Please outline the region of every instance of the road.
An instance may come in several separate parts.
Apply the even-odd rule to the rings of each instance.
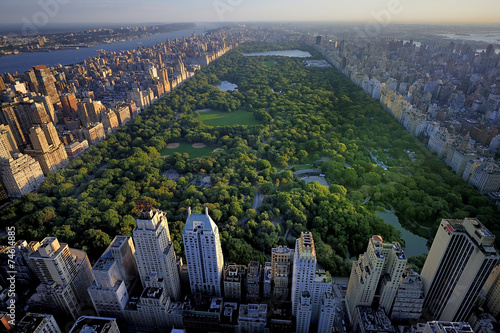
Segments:
[[[252,209],[256,210],[262,205],[264,198],[264,196],[261,192],[257,190],[255,195],[254,200],[252,207]],[[248,219],[245,215],[244,218],[243,216],[239,221],[240,224],[243,228],[248,220]]]

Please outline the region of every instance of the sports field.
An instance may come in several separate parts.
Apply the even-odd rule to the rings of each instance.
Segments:
[[[198,118],[203,124],[211,126],[221,126],[244,125],[257,125],[262,123],[254,118],[253,112],[249,112],[241,110],[236,111],[228,113],[229,112],[213,111],[214,110],[200,113]]]
[[[211,146],[206,146],[199,148],[194,148],[192,143],[183,142],[179,142],[178,145],[168,144],[176,148],[168,148],[166,147],[161,150],[160,153],[163,156],[171,155],[175,152],[184,153],[188,153],[191,158],[195,158],[208,155],[209,153],[213,151],[215,147]]]

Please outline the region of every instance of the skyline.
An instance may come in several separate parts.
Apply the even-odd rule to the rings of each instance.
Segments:
[[[18,0],[4,0],[0,5],[0,21],[4,24],[20,24],[33,23],[38,24],[83,23],[128,23],[132,24],[152,22],[268,22],[272,21],[287,22],[311,21],[326,22],[364,22],[377,21],[384,24],[389,23],[458,23],[469,24],[473,23],[496,24],[500,22],[500,6],[496,0],[480,0],[472,4],[463,1],[459,6],[456,1],[446,0],[433,1],[429,0],[416,1],[410,0],[363,0],[347,3],[336,0],[316,0],[307,3],[297,0],[277,0],[270,2],[262,0],[214,0],[210,1],[190,0],[175,3],[171,1],[147,0],[139,2],[130,0]]]

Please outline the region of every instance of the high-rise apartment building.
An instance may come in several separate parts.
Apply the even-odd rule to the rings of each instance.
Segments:
[[[318,328],[317,333],[328,333],[333,332],[332,328],[334,324],[338,310],[337,312],[338,307],[338,303],[333,293],[326,293],[324,297],[322,297],[322,301],[319,316]]]
[[[112,110],[108,110],[102,113],[102,122],[104,130],[106,134],[114,133],[115,130],[119,127],[119,123],[117,114],[113,111]]]
[[[131,117],[130,108],[126,105],[121,105],[116,108],[115,112],[117,115],[120,125],[123,125],[130,121]]]
[[[4,124],[9,126],[12,132],[14,138],[18,146],[24,146],[27,142],[26,138],[17,117],[13,106],[8,104],[0,105],[0,123]]]
[[[48,113],[47,112],[45,107],[43,103],[39,103],[35,102],[31,104],[32,115],[33,119],[33,124],[36,125],[40,125],[44,123],[50,122],[52,121]]]
[[[491,232],[484,227],[479,220],[471,218],[467,218],[463,220],[453,220],[443,219],[434,240],[421,274],[425,291],[424,312],[434,319],[449,321],[463,321],[467,320],[480,292],[493,269],[498,263],[500,257],[494,247],[495,238]]]
[[[227,300],[235,300],[242,301],[242,289],[244,281],[244,275],[246,270],[244,266],[229,263],[225,264],[224,273],[224,298]]]
[[[168,76],[168,70],[165,68],[161,68],[160,71],[160,80],[164,87],[164,91],[166,92],[170,92],[171,90],[171,85]]]
[[[349,314],[354,325],[360,324],[357,315],[356,307],[361,306],[371,306],[376,295],[380,297],[379,304],[383,307],[386,314],[390,311],[406,262],[406,257],[398,242],[384,243],[382,237],[375,235],[370,239],[367,249],[365,253],[360,255],[357,261],[353,263],[346,296]],[[378,295],[375,294],[379,291]]]
[[[119,319],[123,319],[123,311],[130,297],[130,293],[135,282],[138,282],[138,274],[137,267],[134,255],[135,248],[131,238],[124,236],[116,236],[101,257],[94,265],[92,269],[92,274],[94,278],[94,283],[89,287],[88,291],[98,315],[104,317],[111,317]]]
[[[45,65],[41,65],[33,67],[37,80],[42,94],[49,96],[53,104],[57,104],[60,103],[60,98],[55,85],[56,81],[49,68]]]
[[[271,258],[272,280],[274,285],[273,294],[274,299],[285,299],[289,297],[289,286],[292,269],[292,265],[294,256],[294,250],[287,247],[280,246],[272,249]]]
[[[331,277],[329,273],[322,269],[317,268],[315,272],[314,279],[310,290],[311,296],[311,303],[312,307],[311,322],[312,325],[316,325],[318,323],[319,317],[321,310],[321,306],[323,302],[323,298],[328,294],[332,292],[332,284]]]
[[[176,265],[176,257],[172,241],[171,240],[167,219],[164,212],[159,210],[146,209],[142,211],[140,216],[137,220],[137,225],[133,231],[133,235],[136,252],[136,258],[138,270],[143,286],[153,288],[164,288],[167,296],[180,301],[181,291],[178,269]]]
[[[497,192],[500,188],[500,167],[495,161],[489,160],[483,163],[479,166],[475,168],[468,183],[476,187],[477,187],[480,192],[483,193]]]
[[[189,207],[188,216],[183,231],[183,238],[188,269],[191,291],[193,294],[200,293],[207,295],[220,297],[222,293],[221,289],[223,268],[223,256],[220,242],[219,229],[208,213],[208,208],[205,209],[205,214],[192,214]]]
[[[39,163],[30,156],[19,153],[17,145],[9,125],[0,125],[0,176],[7,192],[9,197],[16,198],[33,191],[37,189],[45,179]]]
[[[247,271],[247,293],[246,297],[247,301],[252,303],[256,302],[260,300],[262,280],[262,267],[258,261],[253,261],[249,263]]]
[[[71,117],[73,118],[78,116],[78,101],[74,93],[65,93],[60,96],[60,99],[64,113],[65,117]]]
[[[92,122],[90,118],[86,103],[82,102],[78,102],[77,105],[77,114],[83,127],[85,127],[89,126]]]
[[[106,136],[106,134],[104,130],[104,127],[102,123],[93,123],[86,127],[83,132],[85,138],[91,145],[95,145],[105,140]]]
[[[90,303],[90,298],[87,290],[93,281],[89,259],[84,251],[69,248],[68,244],[61,243],[54,237],[45,237],[39,245],[37,251],[33,253],[29,256],[33,267],[41,283],[37,288],[37,293],[43,304],[71,317],[76,320],[82,313],[82,309]]]
[[[308,333],[310,328],[312,312],[313,312],[312,298],[311,294],[307,291],[302,291],[299,298],[299,302],[297,306],[296,323],[296,333]]]
[[[294,256],[292,280],[292,315],[296,315],[301,296],[305,291],[309,292],[312,291],[312,285],[314,281],[317,259],[312,234],[308,232],[302,232],[300,237],[296,241]]]
[[[38,161],[45,175],[51,172],[55,172],[66,167],[70,163],[64,145],[59,138],[58,134],[52,122],[44,123],[40,126],[32,127],[30,131],[30,138],[32,145],[32,149],[27,149],[24,151]]]
[[[5,84],[2,76],[0,76],[0,91],[4,90],[6,89],[6,85]]]
[[[414,271],[410,266],[407,266],[402,276],[396,295],[391,312],[391,319],[405,320],[412,319],[418,320],[421,316],[424,302],[424,291],[422,279],[421,279],[419,274]]]
[[[267,304],[242,304],[240,306],[238,320],[239,332],[245,332],[262,333],[267,332],[265,328],[267,323]]]
[[[263,268],[262,281],[262,296],[264,299],[268,299],[271,297],[272,279],[272,275],[271,262],[265,262],[265,264]]]
[[[45,111],[49,117],[51,122],[56,123],[58,122],[58,119],[55,113],[55,110],[49,96],[46,96],[42,95],[40,96],[33,96],[33,101],[37,103],[43,104]]]
[[[498,318],[500,314],[500,265],[497,265],[490,275],[486,283],[484,288],[486,293],[486,307],[490,313],[494,316]]]

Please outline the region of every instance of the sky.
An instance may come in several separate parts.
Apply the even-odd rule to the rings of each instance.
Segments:
[[[493,23],[500,24],[500,0],[494,0],[324,0],[135,0],[0,0],[0,22],[6,24],[33,24],[37,26],[62,23],[135,23],[162,22],[166,23],[181,22],[213,22],[292,21],[369,22],[374,21],[394,23]]]

